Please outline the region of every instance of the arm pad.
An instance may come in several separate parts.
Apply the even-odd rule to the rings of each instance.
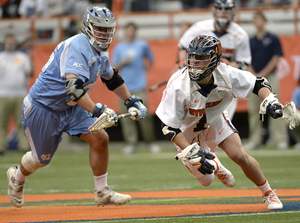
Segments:
[[[173,141],[173,140],[177,134],[178,134],[182,131],[179,129],[173,128],[164,124],[163,122],[162,125],[162,131],[165,136],[169,141]]]
[[[80,99],[86,92],[84,88],[83,87],[83,81],[79,78],[69,78],[71,79],[67,79],[65,83],[65,87],[67,95],[69,96],[72,101],[76,101]]]
[[[256,77],[256,81],[253,91],[254,94],[258,95],[259,90],[264,87],[267,87],[272,93],[272,88],[270,84],[269,83],[266,78],[262,77]]]
[[[118,74],[118,70],[114,68],[113,69],[113,75],[111,79],[107,80],[101,77],[102,82],[106,84],[107,88],[111,91],[115,90],[116,88],[120,86],[124,83],[124,79]]]

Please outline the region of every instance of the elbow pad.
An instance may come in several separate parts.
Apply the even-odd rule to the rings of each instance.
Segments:
[[[65,83],[65,87],[67,95],[69,96],[72,101],[76,101],[80,99],[86,92],[84,88],[83,87],[83,81],[79,78],[69,78],[71,79],[67,79]]]
[[[178,134],[182,131],[179,129],[173,128],[164,124],[163,122],[162,125],[162,131],[164,135],[169,141],[173,141],[173,140],[177,134]]]
[[[118,74],[118,70],[114,68],[113,69],[113,75],[111,79],[107,80],[101,77],[102,82],[106,84],[107,88],[111,91],[115,90],[116,88],[120,86],[124,83],[124,79]]]
[[[265,77],[256,77],[256,81],[253,91],[254,94],[258,95],[259,90],[264,87],[267,87],[272,93],[272,88],[271,86]]]

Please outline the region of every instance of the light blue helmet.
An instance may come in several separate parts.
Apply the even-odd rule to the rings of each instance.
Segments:
[[[113,14],[108,8],[104,7],[93,6],[93,7],[88,8],[83,16],[83,21],[82,19],[83,24],[82,31],[89,39],[90,44],[98,51],[106,51],[113,39],[115,32],[116,28],[116,23],[115,18]]]

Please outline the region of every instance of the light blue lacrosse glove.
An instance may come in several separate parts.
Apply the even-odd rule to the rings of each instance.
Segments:
[[[110,119],[114,120],[116,124],[118,121],[118,116],[115,112],[115,111],[109,108],[105,105],[100,104],[102,103],[97,103],[95,109],[93,111],[93,117],[99,117],[104,113],[108,115]]]
[[[133,120],[141,120],[145,118],[147,114],[147,109],[142,102],[142,99],[135,95],[132,95],[131,97],[127,99],[124,103],[126,106],[129,113],[136,112],[137,114],[137,115],[133,117],[134,116],[129,117]]]

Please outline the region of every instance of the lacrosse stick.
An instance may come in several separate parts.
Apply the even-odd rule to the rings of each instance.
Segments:
[[[291,130],[298,126],[300,124],[296,116],[296,109],[295,105],[293,101],[289,102],[286,102],[288,103],[284,106],[283,107],[283,111],[282,109],[283,114],[282,118],[287,122],[289,123],[289,129],[291,129]]]
[[[168,80],[166,80],[162,82],[154,85],[149,88],[149,91],[153,91],[162,86],[168,83]]]
[[[117,125],[117,121],[114,120],[113,115],[112,117],[109,113],[105,113],[105,111],[88,129],[90,132],[105,129]],[[137,116],[137,112],[132,112],[130,113],[126,113],[118,115],[118,119],[127,118],[125,117],[133,116]]]

